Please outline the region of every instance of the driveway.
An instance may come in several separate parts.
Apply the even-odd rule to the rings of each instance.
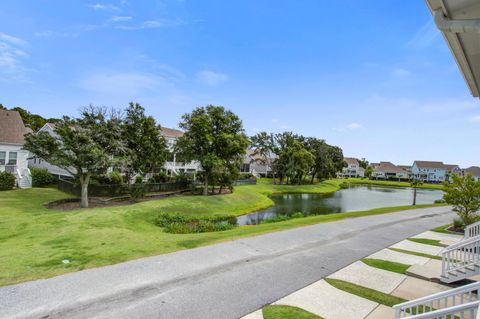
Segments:
[[[325,223],[168,254],[140,259],[111,266],[92,269],[41,280],[0,288],[0,318],[198,318],[219,319],[238,318],[310,284],[360,259],[401,240],[432,228],[451,222],[454,215],[449,207],[435,207],[345,220],[329,223]]]

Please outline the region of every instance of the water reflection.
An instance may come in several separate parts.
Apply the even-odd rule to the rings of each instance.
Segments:
[[[282,215],[287,215],[299,212],[306,214],[327,214],[356,211],[368,210],[376,208],[409,205],[412,203],[413,195],[413,189],[405,188],[394,188],[367,186],[359,186],[346,189],[343,189],[331,194],[290,194],[274,195],[271,197],[275,205],[267,209],[251,214],[240,216],[237,219],[239,225],[248,225],[257,224],[264,219]],[[442,198],[443,192],[439,190],[417,189],[417,204],[430,204],[437,200]]]

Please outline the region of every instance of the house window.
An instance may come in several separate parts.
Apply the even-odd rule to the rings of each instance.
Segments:
[[[5,165],[6,156],[6,152],[4,151],[0,151],[0,165]]]
[[[8,162],[7,165],[16,165],[17,163],[17,152],[9,152]]]

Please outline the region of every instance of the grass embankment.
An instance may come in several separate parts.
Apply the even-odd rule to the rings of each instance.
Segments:
[[[411,187],[410,183],[408,182],[391,181],[379,180],[375,180],[356,178],[350,178],[342,180],[353,185],[372,185],[376,186],[397,187]],[[442,184],[433,184],[425,183],[418,186],[417,185],[418,188],[427,189],[434,189],[443,190],[443,187],[444,188]]]
[[[323,318],[299,308],[295,307],[279,305],[271,305],[263,308],[262,312],[264,319],[323,319]]]
[[[289,192],[294,193],[323,193],[337,191],[340,181],[334,180],[315,185],[295,186],[273,185],[264,183],[237,187],[233,194],[218,196],[181,196],[139,203],[131,205],[68,211],[55,211],[44,208],[43,204],[50,201],[67,198],[67,195],[55,189],[43,189],[35,188],[0,192],[0,285],[12,284],[24,281],[55,276],[63,273],[112,264],[137,258],[197,247],[229,240],[319,223],[336,221],[342,219],[387,213],[415,208],[429,207],[433,205],[424,205],[383,208],[366,211],[313,216],[276,223],[237,227],[231,230],[220,232],[178,235],[166,233],[152,222],[161,213],[177,213],[195,216],[211,216],[224,214],[239,215],[270,206],[272,202],[268,196],[273,193]],[[69,261],[66,265],[63,260]]]

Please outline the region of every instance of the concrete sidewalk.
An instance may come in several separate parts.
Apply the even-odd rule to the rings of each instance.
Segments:
[[[120,264],[68,274],[53,278],[0,288],[0,318],[37,318],[45,316],[49,318],[217,318],[239,318],[316,281],[362,258],[403,239],[451,221],[454,215],[448,207],[435,207],[345,220],[321,224],[228,242],[215,245],[132,261]]]
[[[328,283],[322,279],[275,302],[271,305],[281,305],[299,308],[326,319],[393,319],[395,315],[393,308],[370,300],[352,293],[338,289]],[[382,293],[398,297],[408,301],[453,289],[449,286],[370,266],[359,260],[332,274],[328,278],[347,282]],[[401,262],[412,267],[439,261],[423,257],[397,252],[387,249],[383,249],[367,257],[369,258],[397,262]],[[436,233],[429,231],[413,237],[449,241],[454,243],[460,241],[463,236]],[[241,319],[263,319],[262,309],[250,314]],[[424,245],[419,246],[410,246],[418,252],[426,251]],[[441,264],[433,270],[437,274],[441,272]],[[399,243],[395,243],[392,247],[397,247]],[[437,247],[429,245],[432,249]],[[406,241],[401,241],[402,245]]]

